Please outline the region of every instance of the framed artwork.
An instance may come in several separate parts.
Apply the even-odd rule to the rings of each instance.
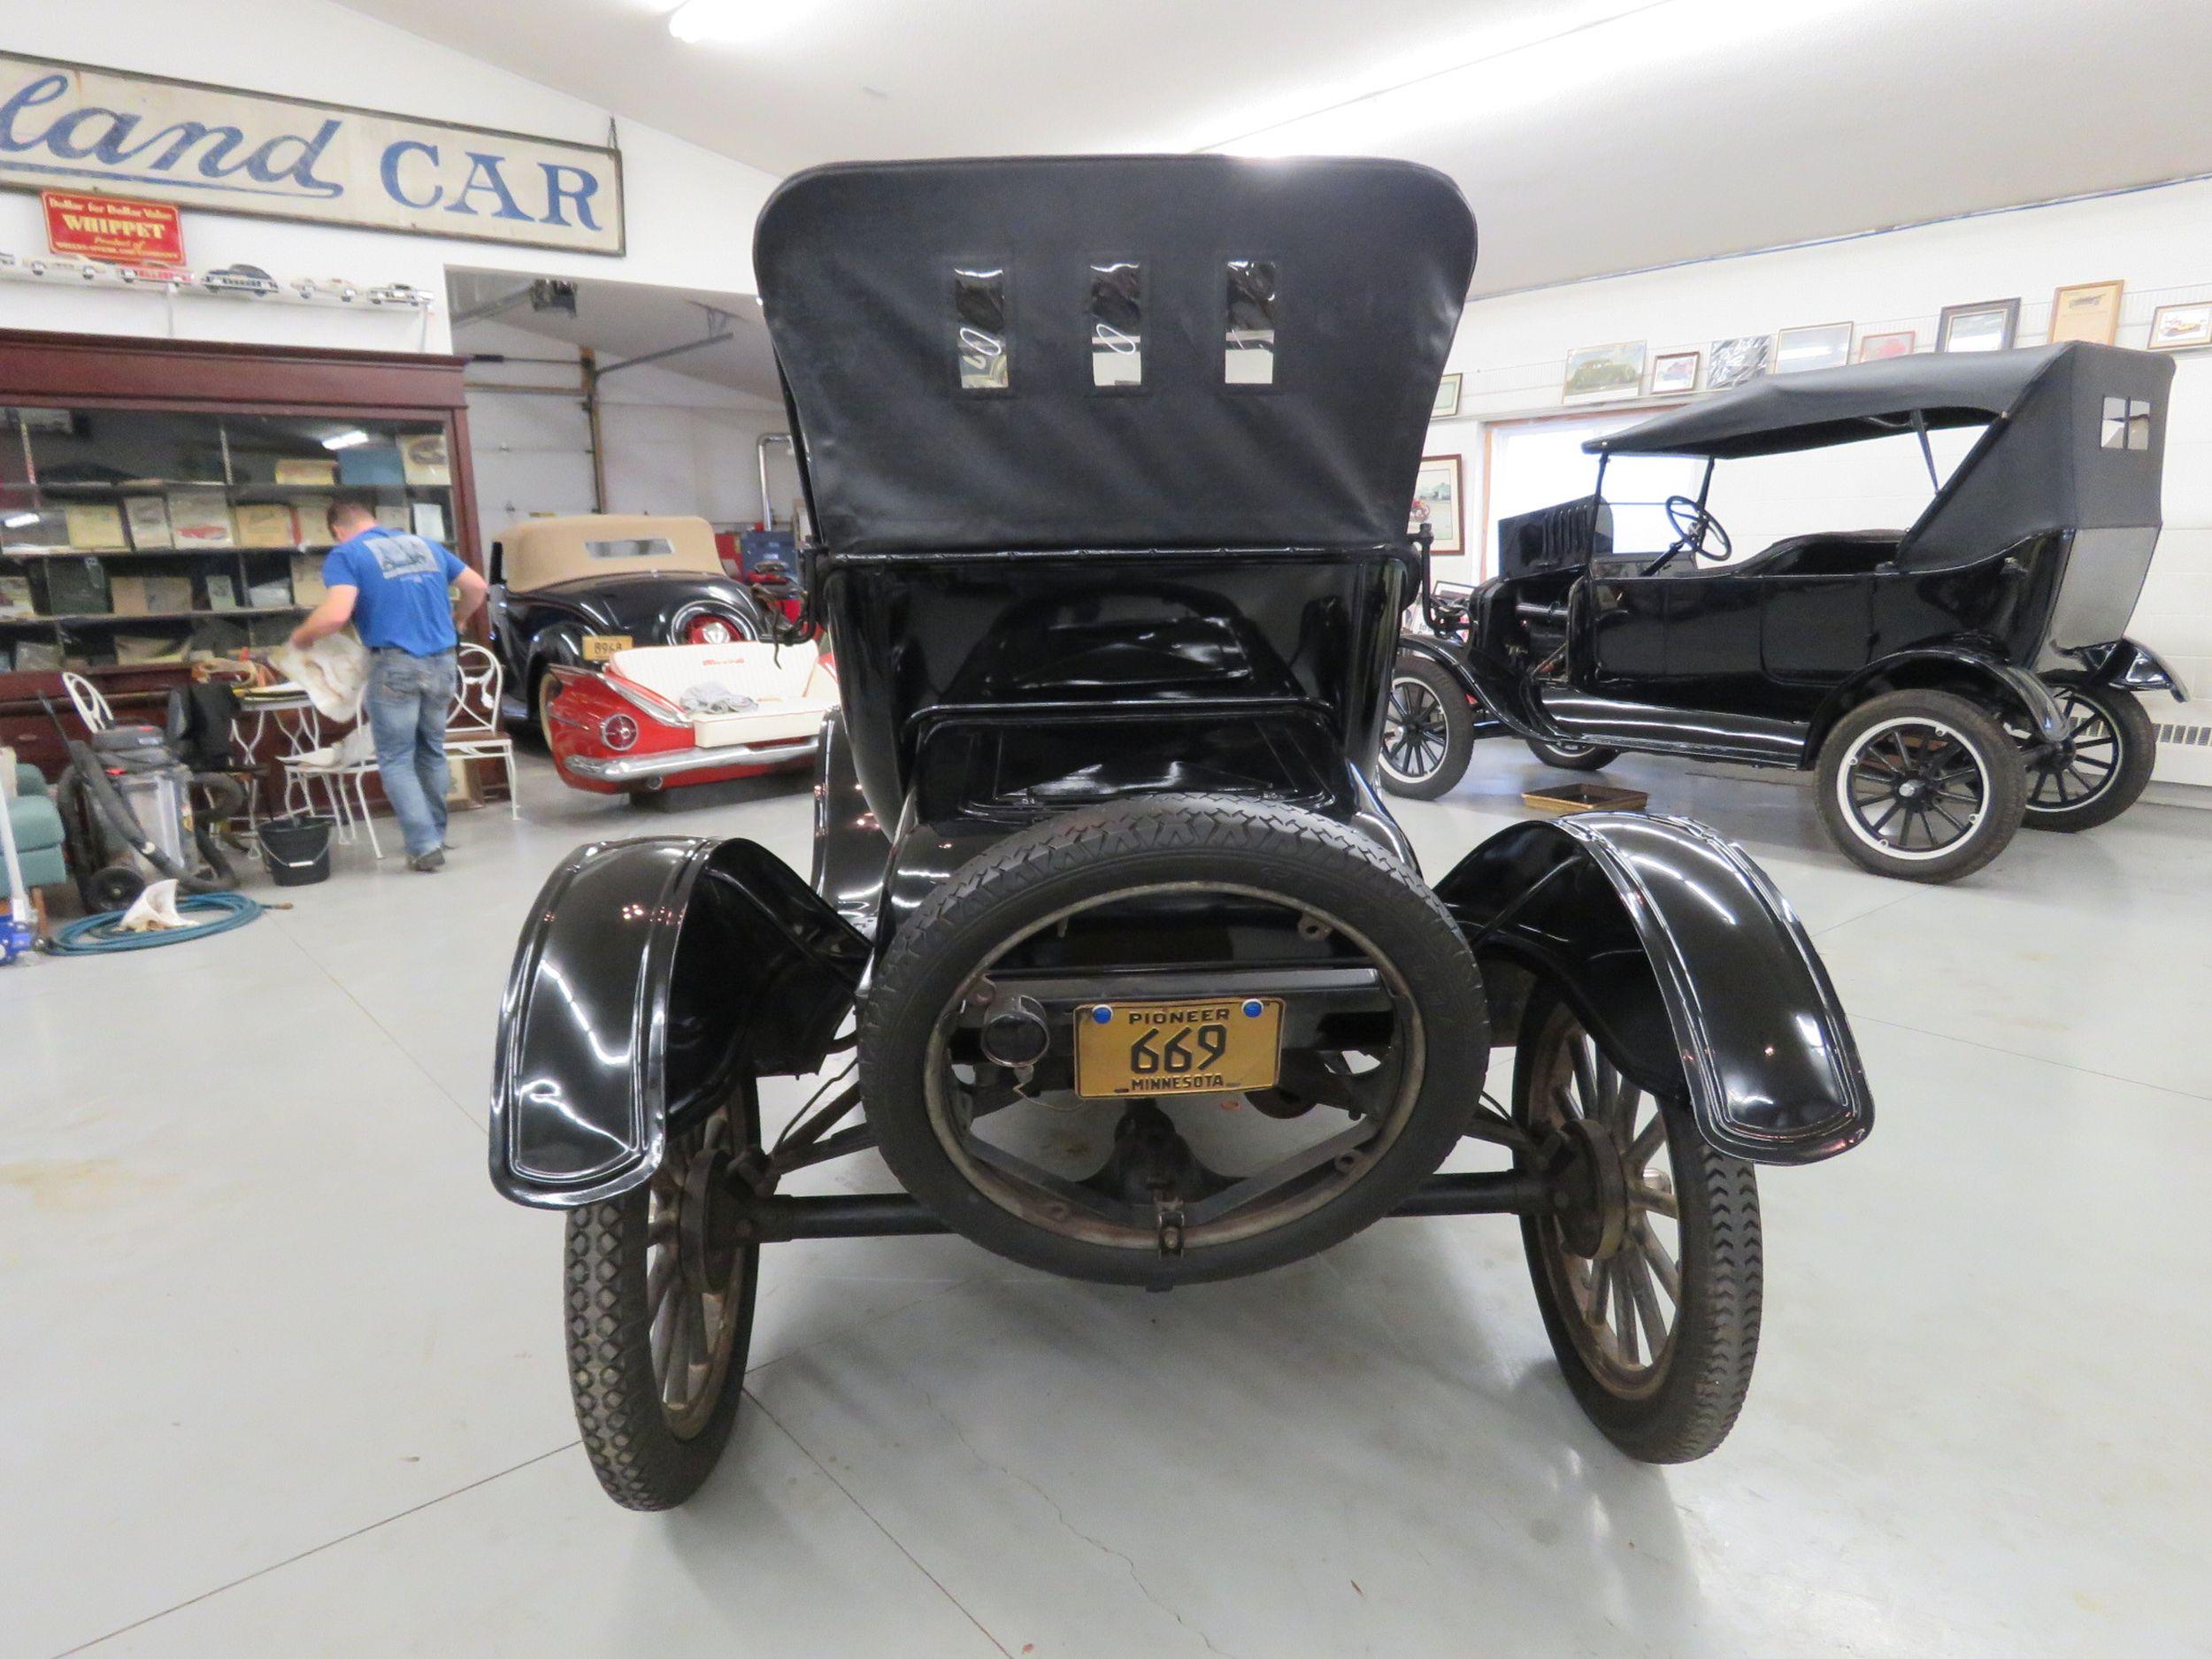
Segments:
[[[1653,360],[1649,389],[1654,396],[1687,393],[1696,389],[1701,357],[1700,351],[1657,354]]]
[[[2153,349],[2177,350],[2212,345],[2212,301],[2166,304],[2156,309],[2150,327],[2148,343]]]
[[[1462,456],[1455,454],[1424,457],[1419,465],[1409,525],[1409,534],[1417,534],[1425,524],[1432,530],[1432,550],[1437,555],[1456,555],[1465,551]]]
[[[2016,337],[2020,300],[2016,298],[1945,307],[1939,316],[1936,349],[1939,352],[1991,351],[2010,349]]]
[[[1455,372],[1441,375],[1432,410],[1431,420],[1457,417],[1459,411],[1463,375]]]
[[[1777,375],[1844,366],[1848,364],[1855,325],[1844,323],[1793,327],[1781,330],[1777,336],[1772,372]]]
[[[1739,385],[1767,374],[1770,370],[1772,338],[1763,335],[1722,339],[1713,343],[1707,377],[1708,389],[1718,390]]]
[[[1571,350],[1567,358],[1562,400],[1571,403],[1604,401],[1637,396],[1642,391],[1647,344],[1638,341]]]
[[[2110,345],[2116,336],[2124,284],[2120,280],[2060,288],[2055,293],[2049,340],[2054,343],[2073,341]]]
[[[1861,338],[1855,360],[1863,363],[1910,355],[1916,349],[1916,331],[1901,330],[1866,334]]]

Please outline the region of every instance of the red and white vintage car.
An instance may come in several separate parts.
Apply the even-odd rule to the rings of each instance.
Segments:
[[[550,750],[565,783],[598,794],[635,793],[742,778],[811,761],[818,748],[822,721],[839,702],[833,659],[810,641],[781,644],[762,641],[632,648],[616,652],[597,669],[554,665],[557,687],[544,705]]]

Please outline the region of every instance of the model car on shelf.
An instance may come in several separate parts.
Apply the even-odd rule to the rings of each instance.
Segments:
[[[833,664],[810,640],[637,648],[618,650],[596,670],[556,664],[548,670],[553,684],[543,705],[548,742],[560,778],[573,787],[600,793],[649,794],[668,787],[726,781],[812,763],[824,719],[838,704]]]
[[[1430,637],[1409,635],[1394,680],[1380,773],[1394,793],[1433,798],[1457,783],[1476,735],[1516,735],[1552,765],[1594,770],[1627,750],[1817,771],[1818,811],[1837,846],[1870,871],[1925,882],[1955,879],[1993,859],[2020,826],[2081,831],[2111,820],[2140,796],[2153,765],[2155,732],[2135,693],[2187,695],[2173,672],[2125,632],[2158,541],[2170,357],[2074,342],[2001,353],[1923,355],[1757,381],[1587,442],[1599,461],[1593,495],[1500,522],[1500,577],[1469,593],[1429,595]],[[1709,500],[1719,465],[1901,435],[1916,441],[1933,497],[1909,528],[1790,536],[1740,560]],[[1667,545],[1638,551],[1617,546],[1604,482],[1609,464],[1624,457],[1686,457],[1704,462],[1698,493],[1666,500]],[[1947,477],[1939,474],[1930,433],[1951,427],[1983,428]]]
[[[712,529],[703,518],[586,515],[526,519],[512,525],[491,545],[489,611],[493,645],[502,659],[512,718],[534,719],[550,744],[545,706],[557,682],[549,671],[557,666],[595,670],[616,652],[638,645],[720,645],[769,637],[771,623],[749,585],[727,574],[718,555]]]
[[[810,878],[743,838],[598,841],[565,858],[529,910],[501,1012],[489,1166],[509,1199],[565,1210],[568,1369],[585,1446],[608,1493],[636,1509],[680,1502],[716,1463],[741,1397],[760,1252],[783,1240],[944,1232],[1055,1274],[1160,1290],[1292,1263],[1389,1215],[1518,1217],[1539,1307],[1574,1397],[1634,1457],[1697,1457],[1726,1434],[1749,1383],[1762,1298],[1755,1164],[1825,1159],[1863,1138],[1872,1114],[1847,1021],[1804,931],[1751,860],[1693,823],[1616,813],[1508,828],[1431,887],[1370,779],[1402,613],[1421,568],[1404,519],[1440,372],[1471,280],[1475,227],[1455,187],[1427,168],[1368,159],[1265,163],[1200,157],[903,163],[818,168],[786,181],[764,209],[754,248],[767,325],[795,415],[811,521],[807,589],[837,644],[841,706],[823,731]],[[873,1148],[900,1189],[789,1193],[796,1173]],[[757,1085],[787,1075],[825,1079],[770,1133]],[[1509,1109],[1485,1102],[1494,1048],[1513,1057]],[[1438,1172],[1464,1146],[1492,1166]]]

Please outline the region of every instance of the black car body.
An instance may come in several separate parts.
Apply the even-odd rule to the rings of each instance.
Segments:
[[[1699,1455],[1727,1432],[1756,1340],[1756,1213],[1749,1160],[1803,1164],[1855,1146],[1872,1118],[1847,1023],[1802,929],[1750,860],[1693,824],[1624,816],[1509,827],[1430,887],[1370,779],[1400,623],[1420,567],[1402,523],[1435,387],[1471,274],[1474,225],[1451,182],[1425,168],[1368,160],[1266,165],[1187,157],[898,164],[819,168],[786,182],[764,211],[755,253],[811,512],[806,593],[837,647],[841,702],[819,752],[810,880],[745,840],[669,838],[588,845],[565,860],[530,912],[503,1010],[489,1162],[504,1196],[569,1212],[570,1366],[587,1445],[611,1494],[637,1508],[680,1502],[714,1462],[736,1406],[759,1245],[781,1239],[949,1231],[1047,1271],[1157,1289],[1281,1265],[1390,1214],[1521,1214],[1539,1287],[1573,1386],[1624,1447],[1655,1459]],[[866,1148],[879,1151],[904,1191],[792,1196],[777,1189],[795,1171]],[[829,1072],[780,1133],[763,1133],[756,1080]],[[1479,1105],[1493,1044],[1520,1056],[1513,1114]],[[1504,1148],[1505,1168],[1435,1173],[1468,1136]],[[1680,1260],[1644,1240],[1678,1224]],[[1640,1171],[1670,1157],[1680,1184]]]
[[[2135,799],[2149,772],[2148,722],[2126,692],[2182,689],[2155,656],[2124,634],[2157,541],[2170,358],[2078,343],[1991,354],[1927,355],[1762,380],[1591,442],[1599,472],[1594,495],[1500,522],[1500,576],[1434,618],[1438,637],[1408,644],[1479,701],[1484,730],[1509,732],[1568,764],[1628,749],[1801,769],[1819,765],[1835,732],[1876,698],[1910,692],[1958,697],[2012,738],[2028,769],[2022,803],[2006,825],[2005,780],[1993,780],[1971,841],[1946,841],[1940,803],[1965,816],[1965,799],[1938,794],[1932,778],[1883,828],[1927,816],[1939,830],[1884,852],[1859,833],[1897,798],[1868,787],[1877,808],[1855,818],[1847,783],[1821,796],[1843,849],[1881,872],[1942,879],[1986,862],[2019,821],[2065,829],[2106,821]],[[1730,563],[1724,532],[1707,506],[1716,467],[1724,462],[1917,434],[1934,488],[1928,508],[1905,530],[1798,535]],[[1706,462],[1698,496],[1671,498],[1672,546],[1634,551],[1616,548],[1603,482],[1609,461],[1624,456],[1685,456]],[[1984,427],[1970,450],[1939,484],[1927,434],[1954,426]],[[1940,721],[1895,740],[1910,762],[1940,752],[1950,729]]]
[[[769,637],[768,623],[748,584],[728,575],[719,562],[711,529],[703,518],[671,517],[588,515],[528,519],[510,526],[492,547],[490,611],[494,648],[502,658],[510,714],[524,718],[539,715],[555,684],[546,670],[554,665],[590,666],[622,647],[663,644],[718,644]]]

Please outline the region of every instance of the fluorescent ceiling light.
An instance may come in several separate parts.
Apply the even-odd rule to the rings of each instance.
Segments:
[[[667,16],[670,35],[684,43],[749,44],[772,35],[788,23],[797,0],[686,0]]]
[[[1423,136],[1544,105],[1555,109],[1573,98],[1648,99],[1659,71],[1685,58],[1737,52],[1767,36],[1809,33],[1839,13],[1868,11],[1873,0],[1592,0],[1531,23],[1462,40],[1448,52],[1427,53],[1427,64],[1377,64],[1355,78],[1307,91],[1294,114],[1279,99],[1273,111],[1248,109],[1222,121],[1198,148],[1240,156],[1279,156],[1399,151]],[[1433,68],[1440,57],[1452,66]]]
[[[370,434],[365,431],[355,429],[339,433],[321,440],[322,446],[327,449],[337,450],[365,444],[371,441]]]

